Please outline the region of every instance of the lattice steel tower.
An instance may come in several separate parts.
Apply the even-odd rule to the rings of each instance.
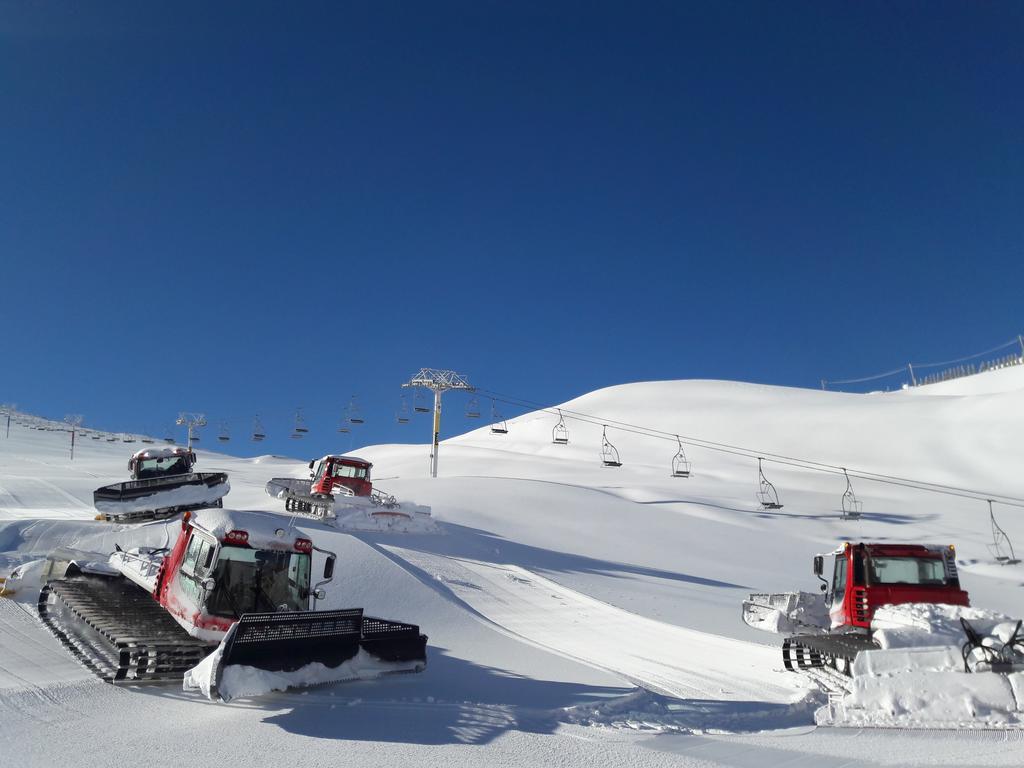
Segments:
[[[421,387],[432,390],[434,394],[433,427],[431,457],[431,477],[437,477],[442,394],[449,390],[463,390],[472,392],[476,389],[468,383],[466,377],[453,371],[428,368],[423,368],[407,382],[401,385],[405,388],[414,387]]]

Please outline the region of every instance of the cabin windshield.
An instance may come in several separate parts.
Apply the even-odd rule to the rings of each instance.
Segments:
[[[137,477],[141,479],[173,475],[187,474],[191,470],[187,457],[183,455],[143,459],[138,461]]]
[[[947,582],[944,561],[938,558],[890,557],[871,557],[868,561],[869,580],[873,584],[899,584],[932,586],[943,585]]]
[[[333,477],[352,478],[357,478],[362,479],[367,477],[368,471],[366,467],[362,466],[353,466],[338,463],[333,466]]]
[[[305,610],[308,605],[310,577],[310,555],[298,553],[256,550],[242,547],[222,546],[212,576],[216,584],[206,600],[206,611],[215,615],[238,617],[246,613],[256,613]]]

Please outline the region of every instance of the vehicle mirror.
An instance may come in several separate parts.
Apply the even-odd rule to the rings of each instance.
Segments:
[[[336,557],[334,555],[330,555],[325,562],[324,566],[323,579],[329,579],[333,578],[334,569]]]
[[[314,465],[314,461],[312,460],[311,459],[308,465],[309,469],[312,470]]]
[[[824,569],[824,557],[821,555],[816,555],[813,559],[813,571],[816,576],[821,577],[823,573]]]
[[[201,585],[204,590],[208,592],[212,591],[216,585],[216,581],[212,577],[208,577],[202,580]]]
[[[326,591],[321,588],[315,590],[313,594],[315,599],[318,601],[324,600],[326,597]]]

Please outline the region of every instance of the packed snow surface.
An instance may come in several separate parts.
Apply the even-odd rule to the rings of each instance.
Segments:
[[[263,490],[270,477],[302,477],[309,459],[239,458],[199,451],[204,469],[229,472],[232,488],[226,507],[270,511],[339,557],[323,608],[362,607],[369,614],[417,623],[430,638],[425,672],[266,695],[214,707],[202,695],[161,686],[116,688],[93,681],[34,620],[31,589],[0,603],[0,699],[6,712],[0,751],[21,766],[136,764],[141,743],[149,766],[178,764],[181,743],[202,743],[204,761],[333,764],[341,753],[352,764],[565,765],[1021,765],[1024,744],[1004,728],[1018,723],[1019,676],[969,675],[948,668],[948,644],[895,647],[884,652],[931,654],[934,670],[891,660],[854,679],[854,699],[833,701],[835,723],[865,725],[956,725],[1002,729],[993,737],[943,732],[922,739],[901,731],[814,728],[826,699],[806,677],[783,672],[778,638],[743,625],[739,607],[749,593],[817,589],[810,557],[845,540],[956,543],[961,579],[974,607],[1013,618],[1024,617],[1024,568],[998,564],[985,502],[854,478],[865,516],[856,523],[840,519],[843,476],[769,462],[764,467],[786,506],[764,511],[755,502],[756,460],[687,445],[694,472],[687,480],[669,476],[676,444],[608,427],[624,466],[605,469],[598,460],[602,423],[624,422],[775,454],[982,491],[990,498],[1018,495],[1024,424],[1024,370],[999,370],[999,384],[967,390],[858,395],[712,381],[658,382],[611,387],[564,403],[570,443],[550,442],[556,416],[540,412],[509,419],[506,436],[481,428],[442,443],[439,478],[429,479],[427,444],[360,447],[397,497],[430,506],[440,534],[342,531],[288,515]],[[102,562],[116,547],[165,547],[174,541],[176,520],[125,527],[93,521],[92,491],[120,479],[129,449],[117,443],[87,441],[67,460],[67,435],[12,426],[10,439],[0,440],[0,576],[63,547],[91,552]],[[993,510],[1011,541],[1024,547],[1024,518],[998,502]],[[906,673],[910,686],[895,692],[887,683]],[[571,419],[571,412],[598,415],[598,425]]]

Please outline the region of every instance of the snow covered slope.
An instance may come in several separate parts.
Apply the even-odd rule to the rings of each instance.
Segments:
[[[427,449],[423,444],[360,447],[389,493],[431,506],[442,535],[341,534],[317,543],[339,553],[341,567],[329,603],[419,623],[430,638],[430,665],[424,675],[265,698],[216,708],[173,689],[103,689],[71,671],[42,674],[52,644],[24,613],[34,597],[26,590],[0,614],[0,641],[20,652],[0,655],[0,698],[14,705],[13,723],[0,730],[0,755],[17,748],[28,765],[82,758],[82,746],[113,711],[158,746],[147,753],[172,758],[175,740],[209,735],[217,744],[209,758],[237,762],[238,754],[260,754],[264,761],[294,753],[325,761],[340,738],[353,762],[388,744],[388,762],[434,763],[631,764],[743,763],[752,744],[789,761],[838,747],[815,733],[779,744],[776,735],[643,742],[643,732],[716,730],[745,733],[812,725],[816,698],[798,676],[781,672],[781,655],[772,638],[742,625],[739,604],[749,590],[815,589],[809,560],[844,539],[956,543],[964,582],[976,605],[1024,617],[1024,569],[994,564],[986,504],[897,485],[853,481],[865,507],[862,521],[839,519],[843,476],[779,464],[764,465],[786,506],[767,512],[754,503],[757,462],[746,456],[687,447],[694,473],[687,480],[668,476],[676,443],[609,428],[624,465],[605,469],[598,460],[602,423],[623,422],[775,454],[1004,495],[1021,495],[1019,435],[1024,427],[1024,370],[1006,369],[972,378],[999,375],[1000,383],[971,394],[847,394],[711,381],[660,382],[625,385],[588,394],[562,406],[563,410],[599,416],[598,425],[568,418],[569,445],[551,444],[552,415],[537,412],[509,420],[509,434],[493,436],[486,427],[443,442],[438,479],[429,479]],[[66,435],[12,427],[10,440],[0,440],[0,574],[62,545],[104,553],[116,545],[161,544],[171,535],[172,522],[125,528],[91,521],[93,488],[124,479],[130,446],[102,441],[80,442],[74,463],[67,460]],[[306,462],[267,456],[246,460],[199,450],[199,470],[229,472],[232,489],[226,507],[283,510],[262,488],[271,476],[303,476]],[[995,506],[1010,539],[1024,548],[1024,521],[1017,508]],[[1022,756],[1018,743],[992,748],[988,764],[1012,764]],[[115,743],[85,755],[126,758],[129,741],[115,736]],[[916,745],[910,758],[931,763],[945,754]],[[39,723],[55,718],[67,723],[59,740]],[[101,696],[104,721],[90,715],[87,700]],[[879,756],[900,748],[894,735]]]

